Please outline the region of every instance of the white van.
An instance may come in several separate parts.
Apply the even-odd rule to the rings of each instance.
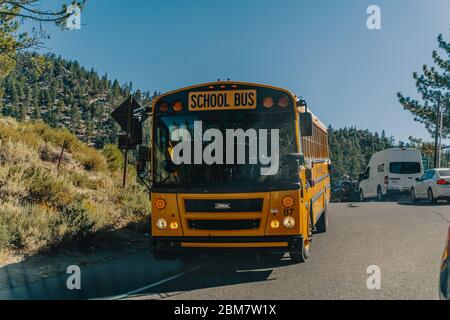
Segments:
[[[376,198],[381,201],[388,196],[393,195],[409,194],[411,189],[416,182],[416,178],[420,178],[423,174],[423,170],[422,157],[420,151],[416,149],[398,148],[389,149],[373,154],[365,173],[360,175],[360,181],[359,185],[360,199],[362,201],[369,198]]]

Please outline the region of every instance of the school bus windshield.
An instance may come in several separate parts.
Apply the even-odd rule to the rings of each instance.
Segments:
[[[283,164],[283,155],[296,152],[295,117],[294,113],[281,113],[235,112],[212,111],[205,113],[191,113],[179,116],[161,116],[156,119],[155,130],[155,137],[154,180],[155,186],[212,186],[243,184],[261,184],[283,182],[289,180],[287,169]],[[203,135],[210,129],[215,129],[223,136],[223,147],[211,154],[220,160],[213,164],[208,164],[202,159],[197,159],[199,143],[195,148],[196,131]],[[173,134],[176,129],[183,129],[190,133],[191,145],[191,160],[178,165],[174,165],[171,153],[180,141],[173,141]],[[275,161],[275,150],[271,150],[275,129],[278,133],[280,163],[278,169],[267,175],[261,175],[261,168],[270,166],[261,159],[261,144],[267,144],[267,154]],[[238,128],[247,133],[254,129],[257,141],[248,137],[244,141],[238,142],[230,149],[228,143],[230,136],[230,130],[237,130]],[[200,137],[201,155],[212,142],[218,142],[213,138],[209,141],[205,141]],[[242,151],[245,151],[245,165],[238,161],[238,156],[243,156]],[[258,150],[252,154],[252,145],[256,145]],[[224,152],[219,156],[216,152]],[[266,132],[266,141],[264,136]]]

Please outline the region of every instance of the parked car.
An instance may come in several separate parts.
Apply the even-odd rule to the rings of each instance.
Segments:
[[[449,256],[450,244],[450,226],[448,232],[448,237],[442,260],[441,268],[440,273],[440,291],[439,289],[441,299],[446,300],[450,300],[449,284],[450,284],[449,262],[450,258]]]
[[[445,200],[450,201],[450,171],[449,167],[444,169],[433,169],[426,171],[424,175],[416,180],[416,184],[411,188],[411,200],[415,202],[419,202],[421,200],[427,200],[433,204],[439,200]]]
[[[376,198],[381,201],[390,196],[397,195],[409,195],[412,187],[415,183],[416,178],[420,178],[423,174],[423,167],[421,154],[419,150],[408,148],[392,148],[373,154],[365,173],[360,175],[359,179],[360,181],[359,186],[360,200],[364,201],[369,198]]]
[[[354,182],[349,181],[345,182],[342,182],[338,188],[337,188],[333,191],[334,197],[336,202],[350,202],[359,201],[359,197],[358,182]]]

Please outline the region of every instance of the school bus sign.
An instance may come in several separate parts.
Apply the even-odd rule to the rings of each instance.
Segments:
[[[257,94],[256,90],[232,90],[230,91],[219,91],[197,92],[193,92],[189,93],[189,111],[200,111],[223,110],[240,110],[257,109]]]

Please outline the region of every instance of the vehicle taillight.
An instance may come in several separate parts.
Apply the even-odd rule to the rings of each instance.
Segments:
[[[386,186],[389,182],[389,177],[387,176],[386,175],[384,179],[384,183]]]
[[[448,182],[444,179],[439,179],[437,182],[438,185],[449,185],[450,183]]]

